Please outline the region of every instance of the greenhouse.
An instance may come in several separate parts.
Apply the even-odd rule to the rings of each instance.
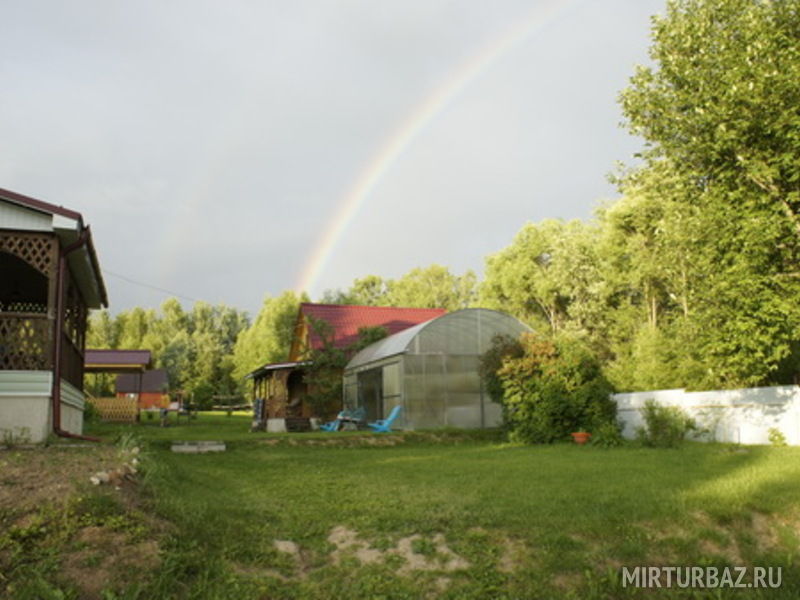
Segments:
[[[344,403],[347,408],[364,407],[368,420],[383,419],[397,404],[403,408],[393,427],[401,429],[420,429],[440,427],[479,428],[500,426],[502,419],[501,405],[493,402],[484,390],[479,373],[479,357],[489,348],[494,337],[500,335],[516,337],[530,329],[512,316],[493,310],[477,308],[455,311],[417,325],[376,342],[356,354],[348,364],[344,374]]]

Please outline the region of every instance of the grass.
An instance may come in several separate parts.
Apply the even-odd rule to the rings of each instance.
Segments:
[[[147,443],[151,465],[145,487],[150,510],[170,525],[161,540],[160,565],[137,583],[118,588],[113,598],[554,598],[660,597],[665,598],[800,598],[797,556],[800,527],[800,449],[691,444],[670,451],[629,446],[607,449],[560,444],[541,447],[512,446],[485,432],[448,432],[384,436],[356,434],[249,434],[249,416],[201,415],[195,422],[164,428],[146,422],[134,427],[95,425],[90,432],[110,440],[132,431]],[[782,566],[784,583],[779,590],[639,590],[620,588],[619,567],[641,565]],[[226,440],[226,453],[199,455],[172,454],[167,447],[170,440]],[[370,438],[395,445],[365,445]],[[94,503],[107,512],[113,512],[104,502]]]

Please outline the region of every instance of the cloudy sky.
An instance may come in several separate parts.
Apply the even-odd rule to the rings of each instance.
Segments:
[[[0,6],[0,74],[5,87],[0,99],[0,186],[79,211],[92,227],[113,310],[159,305],[169,294],[232,305],[255,313],[264,296],[303,286],[317,299],[326,288],[347,288],[353,279],[370,273],[394,278],[414,267],[438,262],[458,273],[470,268],[480,272],[485,256],[506,246],[524,223],[549,218],[589,218],[600,201],[616,196],[606,177],[617,161],[629,162],[642,143],[621,129],[617,97],[637,64],[646,63],[651,15],[664,11],[664,0],[269,0],[75,1],[5,0]]]

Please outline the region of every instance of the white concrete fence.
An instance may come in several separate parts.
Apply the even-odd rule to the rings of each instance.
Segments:
[[[787,443],[791,445],[800,445],[800,386],[780,386],[732,390],[689,392],[682,389],[615,394],[611,397],[617,402],[618,417],[623,426],[623,435],[628,438],[635,438],[637,429],[644,425],[641,410],[647,400],[652,399],[659,405],[680,407],[689,417],[694,419],[700,429],[707,431],[694,438],[699,440],[752,444],[769,444],[770,429],[776,429],[784,435]]]

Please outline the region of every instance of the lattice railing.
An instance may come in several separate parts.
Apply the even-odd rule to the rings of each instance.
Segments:
[[[87,308],[78,288],[70,276],[66,280],[66,291],[64,301],[64,331],[72,341],[77,348],[82,349],[84,345],[85,334],[87,318]]]
[[[50,275],[55,266],[57,243],[54,235],[33,233],[13,232],[1,232],[0,237],[0,251],[4,251],[20,258],[46,276]]]
[[[52,337],[53,323],[45,315],[29,313],[25,314],[6,315],[0,314],[0,370],[49,370],[52,366]]]
[[[128,422],[132,423],[136,421],[138,411],[137,398],[97,398],[91,397],[86,400],[93,405],[97,410],[102,421],[117,422]]]
[[[46,315],[48,311],[48,306],[46,303],[31,301],[8,301],[6,302],[0,302],[0,312],[19,313],[34,313],[38,315]]]

